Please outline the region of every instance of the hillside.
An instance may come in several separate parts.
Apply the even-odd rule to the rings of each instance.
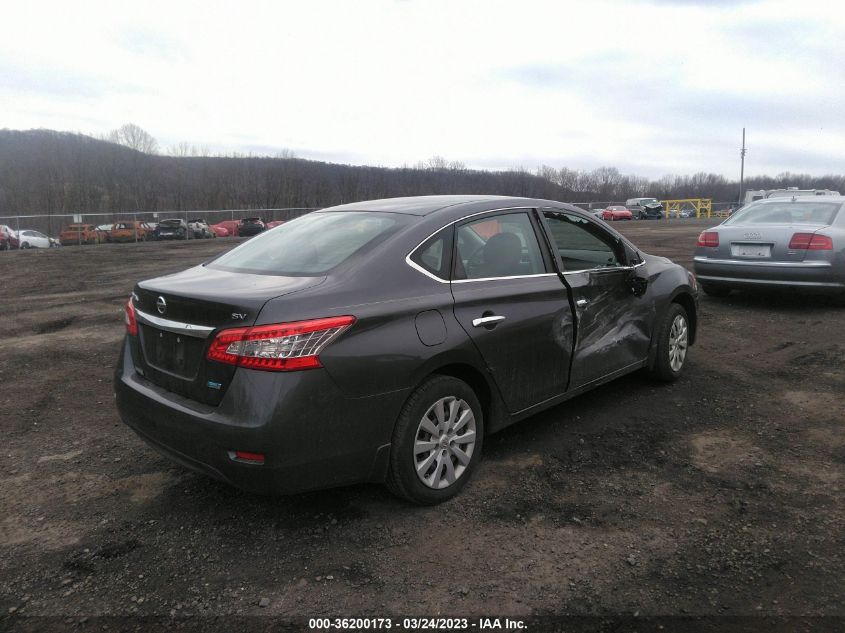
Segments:
[[[526,196],[576,202],[599,201],[623,201],[629,197],[647,195],[663,198],[709,197],[722,202],[736,199],[740,185],[717,174],[700,173],[690,176],[666,176],[658,181],[622,174],[611,166],[588,171],[542,166],[534,174],[524,170],[492,171],[465,169],[461,165],[396,168],[345,165],[301,159],[246,156],[171,156],[143,153],[118,144],[80,134],[47,130],[23,131],[0,129],[0,216],[81,212],[165,211],[265,208],[318,207],[360,200],[411,195],[477,193]],[[813,177],[797,174],[782,174],[776,177],[757,177],[746,180],[746,188],[768,188],[788,186],[827,188],[845,191],[844,176]]]

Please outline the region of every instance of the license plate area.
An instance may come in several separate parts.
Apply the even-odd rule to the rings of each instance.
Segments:
[[[736,257],[765,258],[770,258],[772,246],[771,244],[752,243],[731,243],[731,256]]]
[[[144,351],[147,363],[157,370],[186,379],[196,378],[205,340],[161,330],[149,326],[141,325]]]

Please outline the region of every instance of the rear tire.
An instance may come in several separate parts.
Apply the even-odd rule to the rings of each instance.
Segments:
[[[30,244],[26,242],[22,242],[20,246],[21,249],[28,249],[30,248]]]
[[[707,284],[701,283],[701,287],[705,294],[712,297],[723,298],[729,296],[731,293],[731,288],[726,286],[721,285]]]
[[[672,303],[667,310],[657,330],[657,346],[654,364],[650,370],[651,377],[664,382],[674,382],[679,378],[685,365],[689,344],[689,318],[685,309],[677,303]]]
[[[436,375],[431,377],[416,389],[403,406],[394,429],[386,486],[396,495],[420,505],[434,505],[454,497],[466,484],[480,459],[484,433],[484,423],[482,409],[474,391],[464,382],[456,378]]]

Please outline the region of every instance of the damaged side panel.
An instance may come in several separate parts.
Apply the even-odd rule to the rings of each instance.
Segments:
[[[651,290],[647,290],[642,296],[636,296],[631,290],[630,279],[633,271],[621,268],[616,270],[603,269],[565,274],[566,279],[572,289],[576,310],[576,341],[569,389],[575,389],[624,368],[646,360],[648,356],[654,320],[654,303]]]

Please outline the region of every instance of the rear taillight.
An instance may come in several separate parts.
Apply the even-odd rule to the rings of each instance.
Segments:
[[[788,246],[789,250],[833,250],[833,243],[831,238],[827,236],[810,233],[797,233],[792,236]]]
[[[125,320],[127,333],[134,336],[138,335],[138,328],[135,310],[132,298],[130,298],[125,305]]]
[[[719,247],[719,236],[718,232],[708,231],[704,231],[699,235],[697,243],[697,247]]]
[[[239,461],[259,465],[263,465],[265,461],[265,457],[264,453],[251,452],[245,451],[229,451],[228,453],[230,458],[234,461]]]
[[[354,316],[338,316],[297,322],[222,330],[213,340],[207,354],[207,359],[240,367],[270,371],[290,371],[322,367],[318,354],[333,340],[354,323]]]

